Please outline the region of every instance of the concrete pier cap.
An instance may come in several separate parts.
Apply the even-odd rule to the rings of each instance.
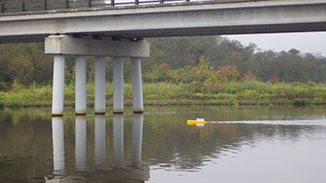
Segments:
[[[141,58],[150,57],[150,45],[144,40],[133,41],[125,40],[116,41],[114,40],[104,40],[106,39],[101,40],[89,38],[75,38],[69,35],[52,35],[45,38],[45,54],[56,55],[62,55],[85,56],[101,56],[124,57],[136,57]]]

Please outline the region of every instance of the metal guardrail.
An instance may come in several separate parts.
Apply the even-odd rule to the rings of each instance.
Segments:
[[[117,3],[116,0],[12,0],[4,2],[0,1],[0,14],[3,13],[34,11],[65,9],[78,8],[85,8],[109,6],[130,6],[134,5],[157,4],[170,3],[185,2],[190,2],[190,0],[135,0],[133,1],[123,0]],[[199,0],[194,0],[197,1]]]

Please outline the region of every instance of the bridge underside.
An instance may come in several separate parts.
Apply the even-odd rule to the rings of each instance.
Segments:
[[[172,29],[148,30],[120,31],[88,33],[89,32],[77,33],[65,33],[65,35],[71,35],[77,37],[85,37],[96,38],[98,37],[102,39],[111,38],[129,38],[133,39],[135,38],[158,37],[185,36],[217,35],[247,34],[274,33],[282,33],[305,32],[313,32],[326,31],[326,22],[322,22],[318,23],[292,24],[264,25],[256,26],[240,26],[218,27],[212,27],[190,28],[181,28],[170,30]],[[8,36],[1,37],[0,43],[29,42],[43,42],[45,37],[57,34],[41,34],[39,35],[34,35],[30,36],[26,35]]]
[[[326,2],[322,0],[277,0],[273,1],[242,2],[224,3],[203,3],[203,2],[173,5],[155,6],[139,6],[124,8],[109,8],[102,10],[84,10],[56,11],[25,14],[15,14],[8,16],[0,16],[0,43],[13,42],[24,42],[43,41],[44,37],[61,34],[72,35],[76,37],[91,37],[99,39],[134,38],[154,37],[177,36],[214,35],[241,34],[266,33],[297,32],[322,31],[326,31]]]

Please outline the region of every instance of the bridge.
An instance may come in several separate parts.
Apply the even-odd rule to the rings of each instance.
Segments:
[[[86,56],[95,56],[95,112],[101,114],[105,113],[105,56],[113,57],[114,90],[113,97],[113,113],[123,113],[123,57],[130,57],[133,89],[133,98],[134,112],[143,112],[143,104],[141,80],[141,58],[150,56],[149,44],[143,39],[149,37],[180,36],[240,34],[269,33],[321,31],[326,31],[326,0],[232,0],[200,1],[142,0],[136,0],[132,2],[123,2],[92,0],[61,0],[55,5],[52,0],[22,0],[15,6],[1,2],[0,11],[0,43],[29,42],[36,42],[45,41],[45,53],[54,55],[54,69],[52,115],[63,115],[64,68],[66,55],[76,55],[76,114],[86,114]]]

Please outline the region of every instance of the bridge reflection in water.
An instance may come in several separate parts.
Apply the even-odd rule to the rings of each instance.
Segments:
[[[94,147],[94,162],[90,162],[92,158],[87,154],[87,121],[85,116],[77,116],[75,120],[75,171],[67,175],[66,170],[67,166],[65,160],[66,159],[65,152],[64,125],[63,117],[56,117],[52,118],[52,132],[53,154],[53,175],[49,175],[45,177],[45,182],[48,183],[70,182],[68,183],[105,182],[143,182],[149,179],[149,167],[141,164],[142,143],[143,123],[143,114],[134,114],[133,117],[132,132],[131,157],[131,166],[127,168],[124,165],[124,120],[123,115],[113,115],[113,167],[109,169],[107,159],[108,149],[106,146],[106,120],[104,115],[96,115],[94,124],[95,128]],[[87,165],[94,163],[95,170],[89,171]]]

